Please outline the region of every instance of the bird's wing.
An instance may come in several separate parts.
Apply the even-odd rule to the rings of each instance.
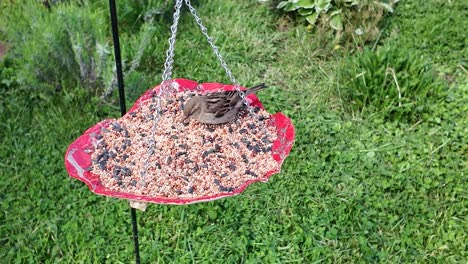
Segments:
[[[213,93],[206,95],[206,102],[207,112],[212,113],[218,118],[224,115],[231,109],[236,105],[240,98],[237,91],[227,91],[225,92]]]

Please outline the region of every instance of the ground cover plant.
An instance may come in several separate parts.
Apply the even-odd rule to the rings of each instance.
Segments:
[[[296,128],[296,142],[279,175],[274,175],[268,183],[251,185],[241,196],[188,206],[151,205],[139,218],[142,263],[344,263],[367,262],[396,263],[463,263],[468,257],[466,246],[467,185],[466,168],[467,87],[466,63],[467,53],[463,38],[466,22],[464,12],[468,7],[464,1],[403,1],[386,21],[379,40],[369,44],[366,50],[337,48],[333,42],[334,36],[312,34],[305,27],[283,22],[281,14],[267,3],[211,0],[197,2],[197,8],[240,82],[247,85],[264,82],[272,86],[261,94],[262,101],[269,112],[282,111],[292,119]],[[64,25],[31,28],[26,22],[3,19],[6,2],[0,3],[0,41],[11,47],[0,64],[0,259],[6,263],[130,263],[133,259],[129,209],[127,201],[93,195],[84,184],[69,177],[64,169],[63,156],[68,145],[86,129],[101,119],[119,116],[115,93],[103,97],[101,85],[94,88],[83,78],[71,42],[80,40],[76,32],[64,42],[71,48],[56,51],[73,61],[70,68],[60,66],[57,54],[47,47],[46,32],[54,33]],[[122,23],[122,42],[126,64],[137,58],[141,41],[148,31],[148,42],[134,71],[125,76],[129,105],[148,88],[159,83],[170,22],[164,10],[149,25],[139,14],[152,8],[131,12],[131,7],[119,6]],[[185,15],[181,21],[176,51],[175,76],[198,80],[228,82],[209,47],[191,19]],[[384,94],[385,90],[380,85],[365,86],[354,80],[365,70],[380,73],[384,84],[395,90],[394,75],[401,88],[407,86],[421,112],[412,108],[396,113],[388,110],[388,106],[398,107],[398,101],[367,100],[361,107],[349,108],[358,91],[395,99],[396,94]],[[58,11],[83,13],[83,21],[102,21],[102,32],[97,35],[112,51],[106,1],[83,2],[83,6],[61,6],[60,0],[39,12],[27,3],[22,7],[37,15],[37,21],[53,19]],[[394,48],[414,55],[408,71],[392,61],[380,70],[359,61]],[[27,63],[48,69],[53,78],[46,81],[27,76],[35,73],[25,69]],[[96,49],[94,44],[89,46],[89,61]],[[430,92],[418,86],[430,82]],[[136,1],[146,5],[165,2]],[[36,62],[24,54],[39,56]],[[94,25],[86,25],[92,30],[100,28]],[[112,63],[112,52],[107,58]]]

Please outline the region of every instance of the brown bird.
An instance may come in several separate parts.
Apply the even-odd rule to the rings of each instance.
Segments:
[[[267,87],[264,83],[252,87],[244,91],[230,91],[211,93],[204,95],[194,96],[187,101],[184,106],[183,112],[185,119],[190,118],[194,119],[201,123],[208,124],[221,124],[233,121],[236,118],[239,111],[244,105],[242,98],[240,94],[241,92],[245,97]]]

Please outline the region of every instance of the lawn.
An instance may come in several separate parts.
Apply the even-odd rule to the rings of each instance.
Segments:
[[[394,13],[386,18],[380,39],[364,48],[348,49],[333,42],[333,36],[312,34],[304,25],[292,23],[267,2],[210,0],[197,2],[199,12],[239,82],[246,85],[265,82],[272,87],[261,93],[260,98],[269,112],[282,112],[292,119],[296,130],[295,144],[281,171],[266,183],[258,183],[248,187],[242,195],[210,202],[184,206],[150,205],[145,212],[138,212],[142,263],[441,263],[466,263],[468,258],[467,241],[467,127],[468,93],[466,33],[468,4],[458,1],[423,0],[400,1]],[[0,258],[2,263],[130,263],[134,260],[130,210],[127,201],[95,195],[80,181],[70,178],[65,170],[63,157],[68,145],[88,128],[101,119],[120,116],[115,92],[104,101],[84,83],[75,86],[61,79],[70,70],[65,67],[50,68],[48,74],[57,76],[54,91],[42,80],[28,75],[36,70],[34,65],[68,52],[51,46],[49,52],[37,53],[49,43],[30,32],[24,35],[25,43],[15,42],[9,29],[20,25],[0,19],[0,41],[9,42],[10,48],[0,66]],[[413,54],[416,59],[398,78],[411,84],[420,80],[411,76],[429,67],[434,72],[433,81],[443,89],[436,97],[417,97],[420,107],[392,111],[370,105],[356,109],[342,95],[351,84],[342,73],[344,66],[359,60],[363,53],[373,55],[377,49],[399,50],[398,56]],[[147,29],[149,37],[141,49],[142,57],[136,70],[125,75],[128,107],[146,90],[160,82],[171,17],[169,9],[146,29],[124,21],[134,21],[133,13],[120,10],[124,62],[138,56],[139,43],[132,35]],[[228,79],[192,19],[184,12],[177,39],[174,77],[228,83]],[[96,22],[100,16],[105,29],[103,34],[110,38],[105,1],[96,1]],[[35,11],[39,22],[50,11]],[[22,56],[21,52],[29,51],[44,57]]]

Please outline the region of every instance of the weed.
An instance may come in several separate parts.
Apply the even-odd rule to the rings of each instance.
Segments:
[[[392,47],[390,48],[382,47],[374,51],[368,48],[361,52],[343,61],[339,74],[341,81],[339,92],[348,111],[354,112],[373,111],[382,112],[383,116],[391,120],[407,120],[414,121],[421,117],[422,113],[426,112],[431,104],[440,99],[445,86],[437,77],[428,63],[420,57],[417,51],[407,50]]]

